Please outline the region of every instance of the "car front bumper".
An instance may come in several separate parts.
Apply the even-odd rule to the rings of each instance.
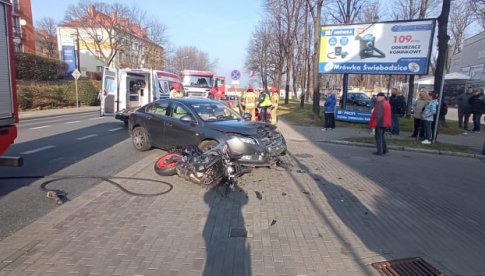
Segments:
[[[271,164],[274,158],[285,154],[287,150],[287,146],[284,138],[280,133],[280,137],[275,139],[261,139],[259,144],[246,144],[247,149],[246,154],[241,156],[238,160],[238,162],[244,165],[251,166],[267,166]]]

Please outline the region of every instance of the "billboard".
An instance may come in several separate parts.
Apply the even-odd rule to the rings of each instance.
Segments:
[[[62,45],[61,55],[62,57],[62,61],[63,61],[67,64],[66,73],[67,76],[71,76],[72,72],[76,69],[77,69],[77,53],[74,46],[72,45]]]
[[[369,24],[322,26],[321,31],[321,41],[319,73],[334,73],[339,74],[343,73],[356,74],[390,74],[423,75],[428,73],[431,52],[435,26],[435,19],[429,20],[386,22]]]

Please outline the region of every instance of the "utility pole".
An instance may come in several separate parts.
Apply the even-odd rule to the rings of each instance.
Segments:
[[[448,42],[450,38],[447,33],[447,28],[449,17],[451,2],[451,0],[443,0],[442,9],[441,13],[438,19],[438,55],[435,75],[434,86],[434,92],[439,91],[439,100],[437,110],[436,120],[435,125],[433,132],[433,141],[436,141],[437,136],[438,132],[439,121],[441,109],[441,105],[443,98],[444,75],[445,73],[446,62],[448,58]]]

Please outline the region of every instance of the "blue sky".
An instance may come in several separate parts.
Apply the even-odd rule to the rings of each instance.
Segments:
[[[130,0],[121,1],[105,0],[103,2],[119,2],[131,7],[135,5],[146,12],[149,16],[153,16],[168,27],[168,41],[174,48],[184,46],[194,46],[208,53],[211,59],[218,59],[217,73],[225,76],[229,85],[229,72],[235,68],[244,72],[240,82],[245,83],[247,79],[247,74],[243,68],[246,55],[246,50],[251,32],[263,16],[261,0],[230,1],[224,0]],[[43,17],[50,17],[62,22],[66,10],[69,5],[78,3],[78,0],[31,0],[34,22]]]

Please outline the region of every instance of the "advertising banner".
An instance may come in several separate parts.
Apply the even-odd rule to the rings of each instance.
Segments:
[[[67,65],[67,67],[66,72],[68,76],[71,76],[72,72],[77,68],[77,64],[76,60],[77,60],[75,48],[73,45],[63,45],[62,48],[62,61],[64,61]]]
[[[319,72],[340,74],[344,73],[355,74],[387,74],[423,75],[428,73],[435,23],[434,19],[431,20],[387,22],[368,24],[351,25],[323,26],[321,30],[321,42]]]
[[[366,123],[370,121],[371,112],[369,111],[365,111],[347,110],[337,109],[336,112],[335,116],[336,120],[343,121],[353,122],[362,123]]]

